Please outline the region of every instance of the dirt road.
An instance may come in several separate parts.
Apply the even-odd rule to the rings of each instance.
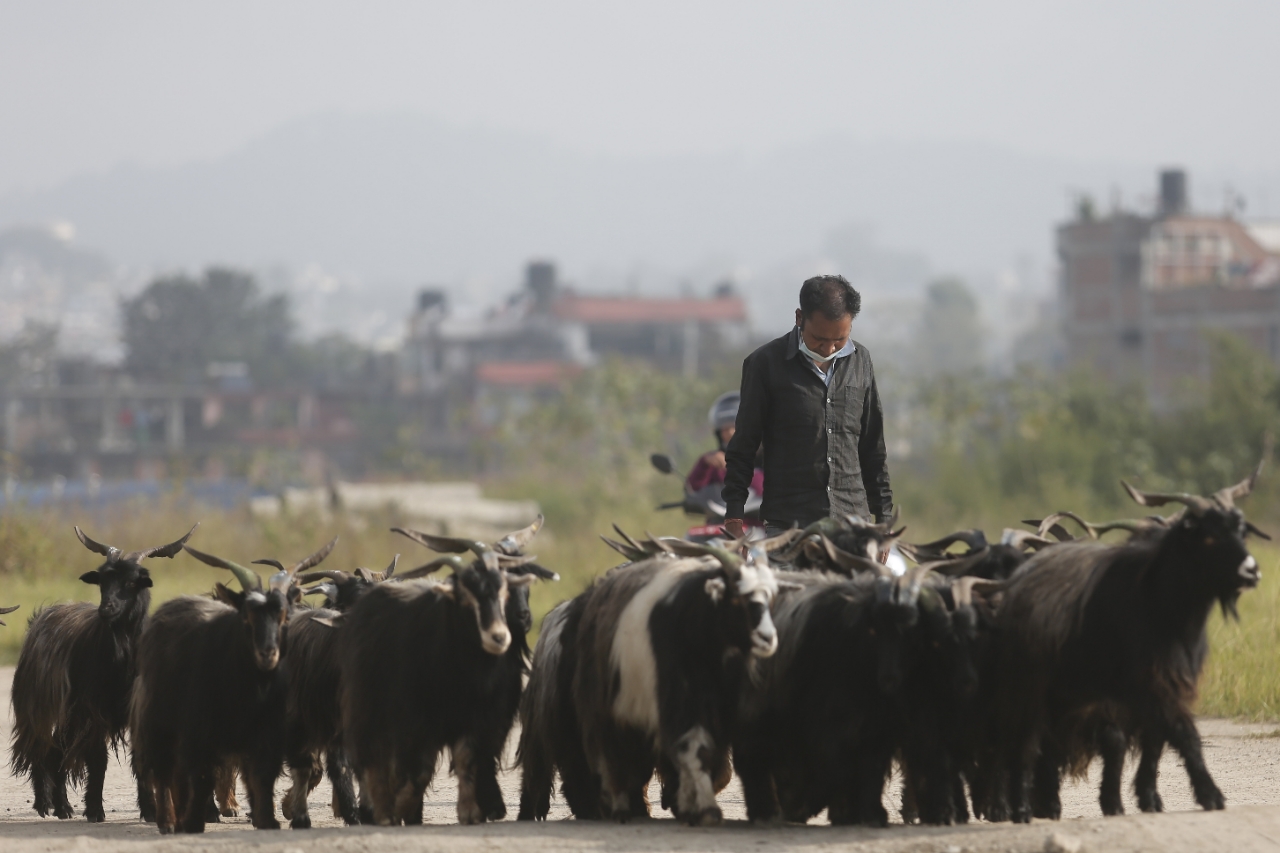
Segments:
[[[1058,833],[1090,850],[1233,851],[1280,850],[1280,733],[1275,726],[1243,725],[1220,720],[1202,720],[1206,759],[1229,803],[1227,812],[1208,814],[1195,809],[1183,769],[1175,757],[1167,755],[1161,766],[1161,790],[1169,814],[1138,815],[1126,781],[1126,818],[1101,819],[1096,800],[1097,767],[1090,780],[1063,786],[1064,820],[1020,826],[981,824],[944,828],[892,826],[883,830],[831,828],[817,821],[807,826],[757,830],[746,825],[740,789],[735,782],[719,798],[730,824],[717,829],[690,829],[663,818],[623,826],[569,821],[563,803],[554,804],[551,822],[533,825],[506,821],[479,827],[459,827],[455,822],[456,788],[444,773],[428,796],[425,827],[386,829],[343,827],[331,814],[327,782],[311,794],[311,816],[316,828],[306,832],[256,832],[242,819],[210,825],[205,836],[160,837],[153,826],[138,822],[133,785],[125,764],[113,759],[105,792],[108,821],[92,826],[82,820],[40,819],[31,808],[31,790],[19,779],[0,774],[0,851],[90,851],[139,853],[247,848],[284,853],[432,850],[463,853],[512,849],[521,851],[598,850],[672,851],[839,850],[1000,853],[1043,850],[1050,835]],[[4,716],[3,740],[7,747],[11,725],[9,699],[12,668],[0,668],[0,695]],[[518,774],[506,773],[502,785],[513,816],[518,798]],[[897,790],[886,793],[886,805],[893,814]]]

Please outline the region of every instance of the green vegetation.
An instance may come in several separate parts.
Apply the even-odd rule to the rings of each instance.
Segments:
[[[1208,493],[1245,476],[1280,421],[1280,381],[1270,364],[1230,337],[1218,340],[1213,375],[1203,387],[1188,386],[1181,405],[1157,412],[1132,389],[1106,386],[1083,376],[941,376],[910,385],[883,374],[891,436],[910,445],[898,450],[891,467],[904,521],[917,541],[961,527],[981,526],[994,536],[1001,529],[1057,509],[1074,509],[1096,519],[1144,514],[1118,488],[1122,476],[1149,489],[1179,489]],[[668,451],[685,470],[713,444],[704,416],[712,398],[736,384],[736,365],[710,378],[688,381],[629,362],[614,362],[580,376],[551,397],[511,407],[498,434],[482,439],[494,473],[484,482],[487,495],[538,499],[548,518],[547,529],[532,550],[564,579],[535,585],[532,602],[538,616],[621,559],[597,539],[615,521],[630,532],[679,535],[692,521],[675,512],[656,512],[655,505],[680,495],[680,480],[653,472],[646,459],[652,451]],[[411,543],[387,532],[401,517],[268,519],[177,503],[123,507],[109,512],[19,511],[0,516],[0,605],[22,604],[0,635],[0,658],[14,659],[26,620],[37,605],[65,599],[96,600],[96,590],[76,580],[98,562],[75,538],[70,525],[78,522],[95,538],[134,549],[178,537],[195,519],[203,520],[192,544],[237,560],[302,557],[338,533],[342,538],[326,566],[382,568],[397,551],[411,567],[427,556]],[[1259,542],[1254,549],[1263,569],[1263,584],[1241,599],[1239,624],[1213,616],[1211,660],[1201,691],[1203,712],[1280,721],[1280,681],[1270,663],[1280,638],[1280,550]],[[226,575],[182,555],[172,561],[151,560],[156,602],[181,593],[206,592]],[[1271,467],[1243,506],[1259,526],[1280,534],[1280,472]]]

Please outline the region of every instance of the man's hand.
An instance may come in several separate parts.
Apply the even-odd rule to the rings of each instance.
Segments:
[[[878,556],[878,560],[881,564],[886,565],[890,554],[890,548],[884,548],[879,551]]]
[[[712,451],[703,455],[702,460],[712,468],[717,471],[722,471],[726,470],[727,465],[725,453],[722,451]]]
[[[727,535],[734,539],[742,538],[744,529],[744,523],[743,519],[725,519],[724,525],[724,529]]]

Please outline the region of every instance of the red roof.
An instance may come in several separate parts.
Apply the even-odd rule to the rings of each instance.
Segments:
[[[477,366],[476,375],[479,381],[486,384],[510,387],[520,387],[558,385],[566,379],[578,375],[582,370],[580,365],[568,362],[546,360],[542,361],[495,361],[482,363]]]
[[[572,295],[564,295],[555,302],[554,309],[556,316],[563,320],[595,324],[661,323],[682,323],[687,320],[706,322],[745,322],[747,318],[745,302],[739,296],[729,296],[706,299],[685,298],[596,297]]]

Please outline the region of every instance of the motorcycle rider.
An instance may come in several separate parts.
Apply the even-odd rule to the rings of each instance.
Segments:
[[[740,398],[739,391],[729,391],[716,398],[708,413],[708,422],[717,441],[718,449],[703,454],[688,475],[685,485],[687,492],[696,493],[712,485],[723,486],[727,469],[725,450],[735,431]],[[760,465],[760,454],[757,453],[757,462],[749,488],[757,495],[764,495],[763,469]]]

